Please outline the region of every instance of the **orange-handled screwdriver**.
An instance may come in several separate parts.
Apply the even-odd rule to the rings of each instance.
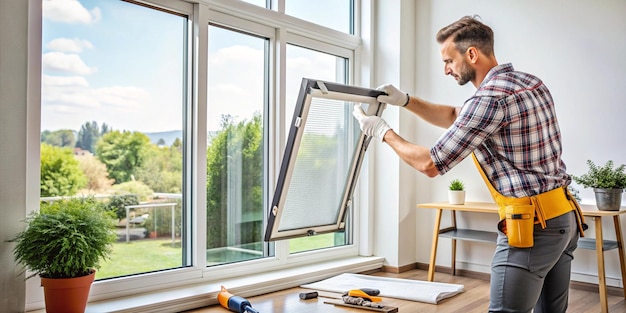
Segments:
[[[352,289],[347,292],[347,295],[353,297],[360,297],[364,299],[368,300],[372,302],[379,302],[383,301],[381,297],[373,296],[364,291],[360,289]]]

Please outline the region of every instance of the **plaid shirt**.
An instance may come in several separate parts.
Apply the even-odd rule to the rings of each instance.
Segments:
[[[466,101],[453,125],[441,136],[430,151],[431,156],[439,172],[443,175],[473,152],[493,186],[502,194],[509,197],[523,197],[535,195],[563,186],[568,186],[571,180],[561,159],[562,148],[560,132],[552,98],[548,89],[540,79],[530,74],[514,71],[512,64],[503,64],[495,67],[490,70],[474,95]]]

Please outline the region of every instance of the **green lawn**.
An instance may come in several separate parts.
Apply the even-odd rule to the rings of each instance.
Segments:
[[[131,241],[129,243],[123,242],[114,243],[113,252],[110,260],[102,263],[100,269],[96,274],[96,279],[108,278],[153,271],[172,268],[180,267],[182,260],[182,250],[179,242],[172,248],[172,239],[146,239]]]
[[[113,245],[113,253],[110,259],[102,263],[100,269],[96,274],[96,279],[100,279],[116,277],[161,270],[181,267],[182,263],[182,249],[178,240],[173,247],[171,238],[164,239],[149,239],[135,240],[128,242],[118,242]],[[315,249],[330,247],[334,245],[334,234],[323,234],[321,235],[289,240],[290,252],[293,253]],[[217,264],[243,260],[252,259],[260,257],[259,255],[238,252],[225,249],[212,249],[207,252],[207,260],[209,264]]]

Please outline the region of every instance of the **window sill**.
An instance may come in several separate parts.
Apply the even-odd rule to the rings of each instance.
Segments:
[[[328,278],[343,273],[358,273],[382,268],[384,259],[379,257],[354,257],[344,259],[268,272],[244,277],[237,277],[223,280],[218,282],[193,285],[119,298],[94,302],[87,304],[86,313],[101,312],[177,312],[217,304],[217,295],[223,285],[232,293],[243,297],[247,297],[294,287]],[[44,309],[28,312],[32,313],[45,313]]]

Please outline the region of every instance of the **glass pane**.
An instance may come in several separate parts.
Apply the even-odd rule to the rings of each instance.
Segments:
[[[292,0],[285,0],[285,13],[292,16],[333,29],[346,33],[353,33],[352,28],[352,0],[318,0],[314,1]]]
[[[188,18],[121,1],[101,0],[77,1],[45,1],[43,5],[43,20],[41,144],[41,199],[46,202],[59,196],[95,195],[117,214],[119,242],[115,244],[112,258],[103,264],[95,278],[100,279],[174,268],[190,265],[183,257],[187,240],[182,235],[186,226],[182,224],[183,130],[183,113],[186,108],[186,62]],[[53,159],[63,163],[63,168],[51,166]]]
[[[288,191],[284,212],[282,216],[280,231],[305,227],[312,224],[323,225],[333,224],[337,222],[339,209],[350,170],[351,158],[356,148],[360,134],[359,128],[355,130],[352,121],[352,106],[345,105],[344,101],[315,98],[312,99],[303,135],[297,153],[296,161]]]
[[[285,122],[286,128],[285,133],[289,133],[291,120],[296,104],[302,78],[307,78],[340,83],[344,84],[347,83],[347,59],[333,55],[297,46],[288,44],[286,51],[286,64],[287,68],[286,91],[286,106]],[[337,233],[302,238],[292,239],[289,240],[290,250],[291,253],[348,244],[347,239],[344,232],[336,232]],[[337,137],[333,139],[336,143],[343,142],[349,142],[353,133],[346,131],[341,132],[339,129],[330,129],[330,131],[338,131],[332,135]],[[343,110],[339,109],[333,116],[333,122],[336,127],[346,127]],[[316,150],[313,148],[309,148],[310,153]],[[342,166],[336,163],[335,166]],[[312,109],[317,106],[312,105]],[[330,135],[327,131],[325,135]],[[337,192],[342,192],[342,190],[337,190]],[[337,149],[334,153],[338,153]],[[318,238],[322,237],[327,239]]]
[[[263,183],[264,179],[263,154],[264,133],[263,114],[267,97],[266,92],[267,40],[215,26],[209,26],[209,66],[207,124],[209,135],[207,157],[207,264],[214,265],[258,258],[263,257],[263,229],[264,197]]]
[[[286,126],[286,134],[288,134],[291,120],[296,104],[302,78],[307,78],[340,83],[344,84],[347,83],[347,68],[348,60],[344,58],[329,54],[293,45],[288,44],[286,50],[286,98],[285,110]]]
[[[240,0],[242,1],[256,5],[261,7],[268,8],[267,5],[267,1],[265,0]]]

